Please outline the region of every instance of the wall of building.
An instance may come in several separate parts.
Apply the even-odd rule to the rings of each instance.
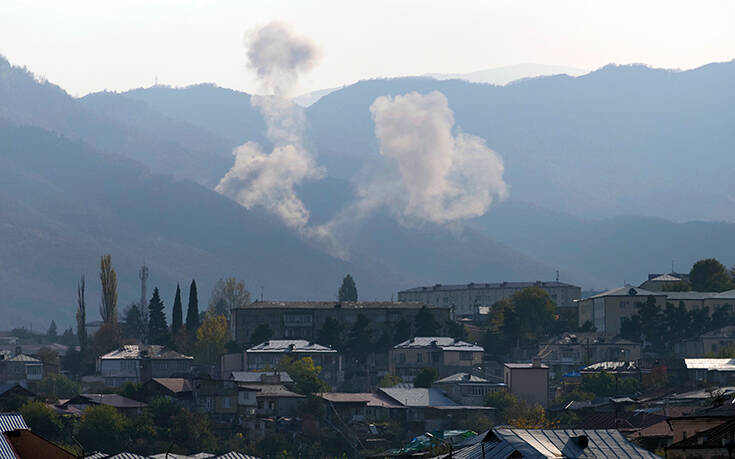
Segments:
[[[513,368],[505,367],[504,381],[510,392],[517,397],[526,401],[532,404],[538,403],[545,407],[548,406],[548,368],[541,367]]]

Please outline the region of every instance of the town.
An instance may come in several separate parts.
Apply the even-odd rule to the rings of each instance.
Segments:
[[[335,301],[254,301],[242,280],[223,278],[202,305],[195,280],[183,291],[177,287],[172,300],[155,287],[148,298],[148,267],[140,268],[141,299],[118,313],[117,275],[109,254],[100,258],[101,321],[86,307],[85,278],[79,279],[75,327],[61,331],[52,320],[46,334],[21,328],[0,332],[0,365],[1,451],[15,451],[18,457],[33,457],[29,451],[46,451],[46,457],[181,457],[368,457],[372,458],[461,457],[505,457],[513,450],[521,457],[546,457],[573,448],[577,456],[685,457],[706,452],[708,458],[729,455],[735,420],[735,277],[716,259],[699,260],[688,273],[654,273],[640,283],[601,292],[582,292],[580,287],[558,281],[507,282],[422,286],[397,292],[397,301],[359,301],[357,281],[347,274],[338,286]]]

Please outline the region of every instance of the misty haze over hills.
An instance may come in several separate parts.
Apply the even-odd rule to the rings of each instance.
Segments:
[[[32,75],[0,59],[0,207],[0,230],[4,241],[0,263],[0,300],[20,322],[41,316],[72,323],[76,282],[83,271],[94,289],[99,256],[110,251],[120,277],[120,308],[137,299],[137,267],[145,261],[169,308],[175,284],[197,279],[203,304],[216,278],[233,275],[244,279],[256,297],[262,284],[267,299],[333,299],[341,276],[350,271],[356,279],[362,299],[387,298],[397,290],[419,284],[550,279],[558,268],[564,280],[595,289],[642,281],[646,273],[666,271],[674,259],[678,270],[687,270],[693,261],[714,255],[727,264],[735,262],[733,222],[735,212],[732,147],[735,134],[735,62],[714,64],[678,73],[639,66],[609,66],[580,77],[558,76],[535,78],[501,86],[421,77],[363,81],[330,93],[306,109],[308,147],[327,174],[322,180],[298,185],[297,192],[311,213],[312,224],[326,223],[354,200],[355,185],[380,157],[369,107],[378,96],[439,91],[447,97],[458,130],[481,137],[503,158],[511,198],[463,225],[400,225],[385,208],[351,227],[341,240],[351,255],[343,261],[259,209],[247,210],[212,190],[233,163],[232,148],[250,140],[269,148],[264,121],[247,94],[206,84],[182,88],[155,87],[119,93],[96,93],[76,100],[52,84],[38,82]]]

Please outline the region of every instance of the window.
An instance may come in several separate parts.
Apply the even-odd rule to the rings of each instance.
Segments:
[[[399,363],[405,363],[406,361],[406,357],[405,352],[402,352],[398,354],[398,359]]]
[[[441,355],[441,353],[439,352],[433,352],[432,355],[432,362],[436,363],[440,361]]]
[[[224,397],[223,400],[223,407],[226,409],[230,409],[231,407],[231,398],[229,397]]]
[[[463,361],[472,361],[473,359],[473,353],[471,352],[460,352],[460,360]]]
[[[423,362],[423,353],[419,352],[416,355],[416,359],[417,363],[419,363]]]

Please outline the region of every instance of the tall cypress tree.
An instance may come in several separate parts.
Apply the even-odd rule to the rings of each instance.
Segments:
[[[161,300],[158,288],[156,286],[149,304],[149,340],[151,344],[168,344],[168,327],[167,327],[163,301]]]
[[[196,280],[192,280],[190,287],[189,295],[189,299],[186,320],[186,327],[189,332],[195,333],[199,326],[199,319],[198,300],[197,287],[195,281]]]
[[[338,301],[343,302],[356,302],[358,299],[358,294],[355,282],[351,275],[347,274],[343,280],[338,292]]]
[[[175,334],[181,329],[183,325],[182,312],[181,293],[179,284],[177,284],[177,287],[173,306],[172,315],[172,333]]]

